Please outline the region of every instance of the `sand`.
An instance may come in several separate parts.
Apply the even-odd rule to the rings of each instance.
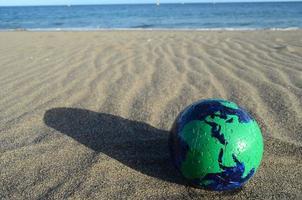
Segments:
[[[290,31],[110,31],[88,32],[0,32],[0,199],[167,199],[244,199],[248,198],[267,199],[302,199],[302,30]],[[263,132],[265,144],[265,151],[263,161],[256,175],[243,189],[232,192],[212,192],[187,186],[170,163],[167,144],[168,132],[177,114],[190,103],[207,98],[222,98],[231,100],[246,108],[257,119]]]

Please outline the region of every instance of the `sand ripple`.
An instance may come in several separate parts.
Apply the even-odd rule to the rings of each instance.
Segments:
[[[302,194],[301,156],[302,152],[302,31],[201,32],[139,31],[106,31],[104,32],[78,32],[38,33],[20,32],[0,33],[0,157],[0,199],[76,198],[129,199],[190,198],[228,198],[232,195],[237,198],[299,198]],[[257,175],[243,190],[232,193],[218,194],[183,186],[168,161],[168,150],[162,146],[154,152],[141,150],[141,142],[151,149],[160,144],[165,145],[169,129],[178,113],[186,106],[193,102],[205,98],[225,98],[236,102],[244,107],[254,115],[260,124],[265,138],[265,153],[263,163]],[[103,148],[95,148],[73,138],[72,134],[80,131],[84,134],[96,134],[100,132],[106,135],[95,135],[97,145],[109,145],[108,150]],[[50,117],[51,121],[44,117],[48,111],[55,111],[59,107],[61,114]],[[103,127],[95,123],[95,116],[103,116],[106,123]],[[139,132],[139,136],[129,135]],[[75,112],[73,108],[82,109]],[[69,129],[63,128],[69,124]]]

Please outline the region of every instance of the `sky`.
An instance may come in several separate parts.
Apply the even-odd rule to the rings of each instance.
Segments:
[[[42,5],[65,5],[72,4],[70,5],[87,4],[113,4],[144,3],[154,3],[157,1],[155,0],[0,0],[0,6],[15,6]],[[192,2],[196,3],[197,2],[214,2],[212,1],[219,2],[240,2],[267,1],[293,1],[291,0],[160,0],[161,3],[177,3],[182,2],[187,3]]]

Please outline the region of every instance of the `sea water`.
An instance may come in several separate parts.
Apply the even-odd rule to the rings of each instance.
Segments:
[[[154,4],[122,5],[89,5],[67,6],[43,6],[21,7],[0,7],[0,30],[7,30],[23,29],[28,30],[86,30],[109,29],[232,29],[298,29],[302,28],[302,2],[278,2],[274,3],[215,3],[183,4],[162,4],[158,6]]]

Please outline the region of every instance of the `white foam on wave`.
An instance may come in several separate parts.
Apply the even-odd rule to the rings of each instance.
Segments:
[[[42,32],[46,32],[51,31],[51,32],[72,31],[78,32],[85,31],[110,31],[114,30],[121,31],[145,31],[143,30],[152,31],[203,31],[255,31],[259,30],[259,31],[263,30],[280,31],[281,31],[302,30],[302,27],[298,27],[274,28],[239,28],[228,27],[224,28],[36,28],[28,29],[24,28],[16,29],[0,29],[0,31],[6,32],[7,31],[17,31]]]

